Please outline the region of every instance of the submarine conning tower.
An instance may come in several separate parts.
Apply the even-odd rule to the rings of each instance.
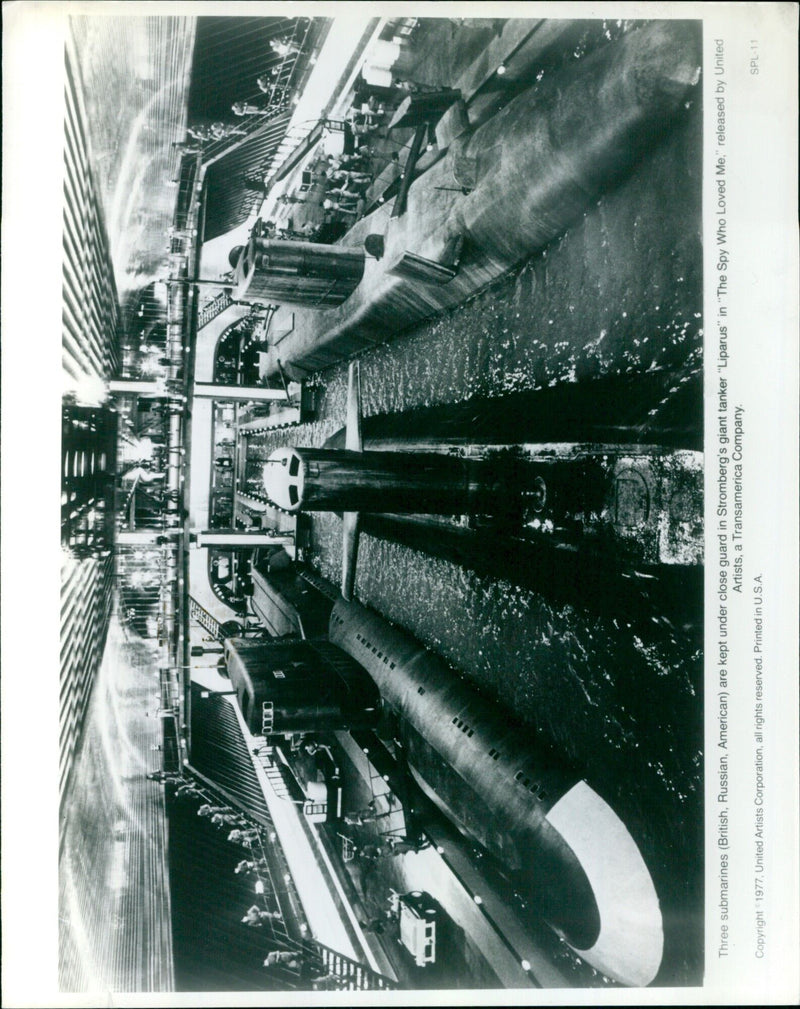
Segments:
[[[325,308],[341,304],[353,291],[361,280],[364,269],[364,252],[359,249],[297,241],[275,240],[266,236],[259,220],[254,227],[246,246],[238,246],[231,250],[229,259],[235,270],[234,299],[239,301],[289,304],[315,308]]]
[[[276,505],[290,512],[309,511],[348,511],[444,514],[496,512],[508,503],[510,494],[499,472],[488,461],[445,454],[416,452],[374,451],[357,452],[344,450],[285,447],[274,451],[264,467],[264,485],[268,496]]]
[[[288,641],[278,639],[268,642],[231,638],[225,642],[225,662],[244,718],[252,734],[268,736],[310,732],[373,728],[377,722],[381,708],[381,697],[372,677],[352,658],[324,640]]]

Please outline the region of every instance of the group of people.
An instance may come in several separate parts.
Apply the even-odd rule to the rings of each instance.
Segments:
[[[319,232],[321,226],[310,221],[295,225],[291,221],[286,224],[279,224],[272,220],[265,220],[263,224],[262,234],[268,239],[309,241],[314,239]],[[304,202],[296,197],[279,198],[277,202],[283,205],[291,203]]]
[[[172,146],[188,154],[202,154],[206,145],[216,143],[237,136],[246,136],[249,131],[245,126],[216,120],[208,124],[195,124],[186,128],[190,140],[174,142]],[[274,88],[267,105],[256,104],[250,101],[237,101],[232,104],[231,109],[237,118],[252,117],[270,117],[286,109],[289,103],[288,88],[278,89]]]
[[[349,838],[353,855],[361,860],[376,860],[387,856],[394,857],[411,852],[418,852],[430,846],[430,842],[426,837],[411,838],[388,833],[384,833],[368,839],[366,843],[355,843],[353,839]],[[346,813],[343,818],[345,824],[352,827],[363,827],[376,823],[379,819],[388,815],[391,811],[391,798],[386,812],[381,812],[378,807],[377,799],[374,798],[362,809]]]
[[[282,227],[271,221],[265,222],[265,229],[274,233],[274,237],[314,241],[325,223],[340,222],[350,225],[365,214],[369,189],[375,178],[377,167],[392,165],[398,177],[401,173],[399,152],[394,151],[387,157],[379,156],[372,147],[363,144],[353,154],[321,155],[309,166],[310,188],[307,195],[285,194],[277,198],[277,204],[282,207],[310,205],[318,205],[324,212],[323,222],[319,224],[308,221],[297,223],[295,213],[289,220],[289,226]]]
[[[296,97],[293,93],[290,84],[295,61],[290,57],[297,57],[302,51],[302,43],[290,36],[284,36],[280,38],[270,40],[269,45],[272,55],[281,61],[256,79],[257,86],[262,93],[268,96],[270,109],[288,106],[292,101],[296,101]]]
[[[241,845],[246,848],[252,848],[261,840],[258,829],[249,825],[249,821],[243,816],[235,813],[228,806],[220,806],[207,802],[197,808],[197,815],[208,819],[218,827],[235,826],[228,835],[228,840]],[[235,874],[255,875],[259,878],[255,888],[258,893],[264,893],[264,887],[260,878],[262,873],[267,873],[270,868],[264,855],[238,861],[234,869]],[[281,911],[261,908],[256,903],[246,910],[241,922],[249,927],[261,927],[268,922],[284,920]],[[276,841],[277,836],[274,831],[270,833],[270,842]]]
[[[370,96],[366,101],[360,102],[351,106],[346,115],[346,121],[349,125],[350,131],[354,137],[366,137],[380,130],[384,126],[387,113],[384,104],[374,96]]]
[[[272,116],[288,108],[296,98],[290,85],[292,64],[286,67],[288,57],[300,54],[302,45],[290,36],[270,40],[269,45],[272,54],[283,62],[256,78],[256,84],[260,92],[268,97],[265,105],[249,100],[235,101],[231,107],[233,114],[238,118]],[[243,126],[217,120],[207,124],[194,124],[186,129],[190,140],[176,142],[172,145],[187,153],[202,153],[205,145],[248,133]]]
[[[346,988],[351,984],[351,979],[344,974],[338,974],[325,965],[318,953],[309,950],[289,949],[276,949],[269,952],[263,962],[265,968],[282,968],[298,974],[300,978],[310,983],[312,990],[332,990]]]
[[[365,214],[368,192],[378,173],[387,187],[402,175],[400,152],[396,150],[386,155],[378,154],[376,142],[391,112],[390,103],[396,103],[396,96],[418,91],[432,90],[426,86],[393,78],[389,88],[370,87],[363,82],[345,118],[349,132],[355,139],[356,149],[351,153],[318,157],[309,167],[311,190],[308,196],[288,194],[277,199],[282,205],[316,202],[318,187],[314,183],[325,182],[321,207],[326,212],[325,222],[336,221],[350,225]],[[313,238],[313,227],[305,225],[291,229],[295,233],[276,237]]]
[[[430,846],[430,842],[426,839],[411,841],[404,837],[397,837],[393,835],[387,835],[380,838],[381,843],[370,843],[353,846],[353,854],[359,859],[373,861],[386,857],[395,857],[412,852],[415,853],[421,851]]]
[[[242,127],[220,121],[215,121],[207,125],[203,124],[194,125],[187,128],[187,132],[191,138],[201,144],[210,143],[226,139],[234,135],[245,135],[247,131]]]

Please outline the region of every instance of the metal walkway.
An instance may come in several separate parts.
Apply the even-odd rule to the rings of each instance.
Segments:
[[[224,637],[221,627],[221,623],[214,617],[198,602],[194,598],[190,597],[189,602],[189,612],[190,618],[195,620],[216,639],[221,641]]]

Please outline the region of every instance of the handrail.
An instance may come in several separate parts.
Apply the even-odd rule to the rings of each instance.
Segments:
[[[206,326],[231,305],[233,300],[229,291],[224,290],[205,305],[201,309],[198,315],[198,321],[197,328],[199,330]]]
[[[201,605],[197,600],[190,596],[189,598],[190,608],[190,617],[194,618],[202,627],[210,633],[218,640],[223,640],[223,636],[220,622]]]

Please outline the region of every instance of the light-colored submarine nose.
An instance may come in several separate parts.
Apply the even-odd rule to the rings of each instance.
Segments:
[[[596,940],[589,949],[574,948],[587,962],[607,976],[629,986],[646,986],[654,980],[662,963],[664,941],[661,909],[652,879],[636,844],[626,827],[609,805],[584,781],[579,781],[548,812],[547,819],[573,851],[586,875],[593,892],[600,919],[600,930]]]
[[[280,508],[289,512],[298,512],[303,502],[305,467],[301,457],[292,447],[284,447],[273,452],[263,468],[263,482],[268,497]]]

